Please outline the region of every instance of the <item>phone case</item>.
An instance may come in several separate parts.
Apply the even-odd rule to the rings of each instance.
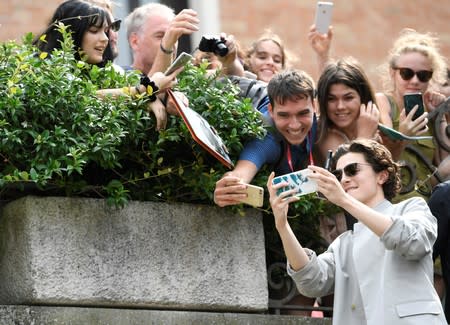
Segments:
[[[247,191],[247,197],[240,202],[250,205],[254,207],[261,207],[263,206],[264,196],[264,189],[261,187],[249,184],[245,184],[247,185],[246,193]]]
[[[400,132],[386,126],[382,124],[378,124],[378,129],[384,134],[393,140],[424,140],[431,139],[434,137],[432,136],[407,136]]]
[[[168,75],[174,72],[174,71],[182,66],[183,66],[193,59],[192,55],[189,54],[185,52],[182,52],[172,63],[167,69],[165,72],[165,75]]]
[[[414,120],[421,116],[424,112],[424,107],[422,95],[421,93],[410,93],[404,95],[404,101],[405,111],[407,115],[408,115],[410,111],[414,108],[414,106],[418,105],[418,108],[413,117],[413,121]]]
[[[313,172],[309,169],[304,169],[302,170],[280,176],[274,178],[272,182],[273,185],[278,184],[282,182],[288,182],[289,184],[288,186],[281,188],[277,191],[277,195],[279,195],[283,192],[293,189],[295,189],[298,191],[293,195],[300,196],[315,192],[317,191],[317,182],[307,177]]]
[[[316,10],[315,23],[316,28],[319,33],[324,34],[328,33],[328,29],[330,25],[333,7],[333,3],[331,2],[325,2],[319,1],[316,6]]]

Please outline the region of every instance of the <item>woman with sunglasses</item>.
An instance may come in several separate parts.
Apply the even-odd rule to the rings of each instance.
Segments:
[[[333,172],[317,166],[308,167],[314,172],[309,177],[317,182],[318,190],[331,202],[351,213],[359,222],[354,225],[354,230],[345,232],[330,245],[327,251],[317,256],[314,251],[304,248],[297,239],[289,225],[287,213],[289,204],[300,198],[291,196],[295,190],[287,191],[277,196],[277,189],[287,185],[283,183],[272,185],[273,173],[269,177],[267,185],[270,193],[270,202],[274,215],[276,228],[281,238],[286,255],[288,272],[302,294],[312,297],[320,297],[334,292],[333,324],[359,325],[364,324],[446,324],[440,300],[433,286],[432,246],[437,236],[436,220],[431,213],[425,201],[421,198],[415,197],[396,204],[390,202],[400,187],[398,167],[388,149],[376,141],[367,139],[359,139],[340,146],[337,150],[331,164]]]
[[[410,29],[405,29],[394,43],[382,72],[385,92],[376,94],[377,102],[380,112],[380,122],[399,131],[407,136],[422,135],[433,135],[432,131],[428,125],[428,113],[430,112],[445,100],[445,96],[433,90],[431,86],[441,84],[445,79],[446,67],[444,58],[438,51],[437,39],[430,34],[422,34]],[[407,161],[407,166],[402,173],[403,195],[398,196],[394,201],[421,194],[425,199],[430,195],[432,186],[440,180],[429,176],[433,171],[433,166],[437,166],[448,154],[436,146],[432,140],[420,140],[411,142],[391,140],[383,135],[383,142],[391,151],[395,160]],[[416,119],[412,119],[417,108],[413,108],[407,115],[404,108],[404,95],[410,93],[418,93],[422,93],[426,112]],[[417,176],[417,182],[413,184],[415,176]],[[427,162],[423,161],[422,157],[426,158]]]

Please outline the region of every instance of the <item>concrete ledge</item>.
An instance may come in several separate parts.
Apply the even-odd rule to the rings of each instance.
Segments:
[[[188,324],[203,325],[209,325],[213,324],[228,325],[244,324],[249,325],[331,325],[331,319],[310,318],[301,316],[272,315],[233,313],[222,313],[200,312],[147,310],[116,309],[98,308],[54,307],[20,306],[0,306],[0,323],[4,325],[31,324],[62,325],[82,324],[91,325],[118,325],[141,324],[190,325]]]
[[[224,209],[208,206],[143,202],[132,202],[122,210],[106,206],[105,200],[50,197],[26,197],[10,203],[2,209],[0,220],[0,304],[69,306],[136,307],[163,309],[228,311],[263,311],[268,309],[268,297],[262,217],[256,210],[248,210],[246,217],[231,214]]]

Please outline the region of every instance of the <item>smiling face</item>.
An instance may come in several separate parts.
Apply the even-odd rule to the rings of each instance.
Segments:
[[[251,56],[249,61],[252,71],[256,74],[258,79],[268,83],[273,76],[273,75],[278,72],[283,68],[282,64],[283,54],[281,49],[278,44],[271,40],[265,40],[259,42]]]
[[[402,98],[404,94],[409,93],[420,92],[424,93],[428,89],[429,82],[421,82],[415,74],[412,79],[408,80],[403,80],[400,74],[399,70],[395,70],[391,69],[391,77],[393,78],[396,92],[398,97]],[[399,68],[408,68],[414,71],[419,71],[424,70],[433,71],[431,61],[427,57],[422,54],[418,52],[409,52],[403,54],[398,57],[394,65]]]
[[[341,181],[342,186],[346,193],[347,193],[359,201],[370,207],[373,207],[385,198],[382,186],[387,176],[385,172],[376,173],[366,160],[362,153],[358,153],[348,152],[339,158],[336,164],[336,169],[343,169],[348,165],[354,163],[359,163],[357,167],[357,173],[353,176],[347,176],[344,172]]]
[[[333,84],[330,88],[327,101],[327,115],[337,128],[343,130],[354,127],[359,116],[361,103],[361,99],[356,90],[343,84]]]
[[[269,104],[269,112],[279,133],[291,144],[298,145],[304,141],[312,125],[314,109],[314,104],[309,97],[304,96],[302,99],[288,100],[283,104],[276,103],[274,108]]]
[[[108,36],[108,30],[107,23],[106,20],[100,28],[94,25],[89,27],[87,31],[84,33],[81,44],[82,53],[81,55],[88,63],[93,64],[97,64],[103,62],[103,54],[107,46],[109,41]]]

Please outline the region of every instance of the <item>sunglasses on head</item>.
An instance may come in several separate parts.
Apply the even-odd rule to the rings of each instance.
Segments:
[[[112,31],[117,32],[120,30],[121,22],[121,20],[119,19],[114,21],[109,25],[111,26],[109,26]]]
[[[362,163],[351,163],[347,165],[342,169],[337,169],[331,172],[338,180],[340,182],[342,179],[343,173],[348,177],[352,177],[356,175],[360,170],[361,169],[357,166],[362,165],[371,166],[370,164]]]
[[[402,79],[406,81],[411,80],[416,74],[419,81],[424,83],[429,81],[432,77],[433,73],[433,71],[425,70],[415,71],[409,68],[401,67],[396,67],[392,68],[395,70],[399,70],[399,73]]]

